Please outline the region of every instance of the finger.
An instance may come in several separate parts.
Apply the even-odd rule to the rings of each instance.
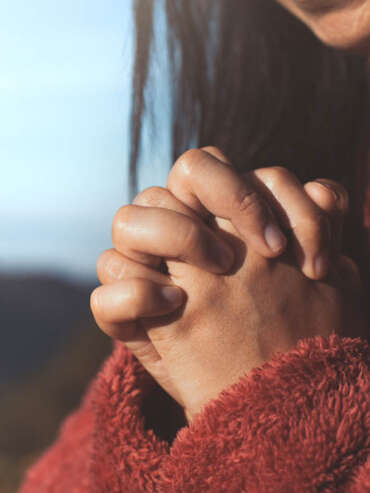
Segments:
[[[166,188],[161,187],[157,186],[153,186],[146,189],[141,192],[137,195],[133,201],[133,204],[136,205],[148,207],[154,207],[168,209],[172,210],[197,220],[200,218],[192,209],[188,207],[179,200]]]
[[[159,186],[153,186],[147,188],[138,194],[133,201],[133,204],[148,207],[155,207],[169,209],[188,216],[194,219],[198,220],[199,218],[196,213],[181,202],[167,189]],[[165,269],[164,265],[160,258],[155,259],[155,257],[148,257],[148,261],[153,267],[157,267],[158,270]]]
[[[122,280],[132,278],[143,278],[159,284],[169,284],[169,277],[144,265],[133,261],[113,249],[109,249],[101,253],[97,262],[97,276],[101,284],[110,284]]]
[[[348,212],[349,204],[349,198],[346,189],[340,184],[328,179],[319,179],[306,183],[304,186],[306,192],[315,203],[328,214],[331,226],[331,249],[337,253],[341,252],[343,228],[344,219]]]
[[[204,150],[192,149],[183,154],[176,162],[168,177],[167,186],[172,193],[182,202],[204,217],[208,216],[209,212],[220,218],[229,219],[242,236],[257,252],[266,257],[274,257],[282,253],[286,245],[286,239],[280,229],[268,205],[255,186],[237,173],[229,166]]]
[[[195,212],[180,201],[166,188],[154,186],[146,189],[139,193],[134,199],[133,204],[148,207],[156,207],[163,208],[178,212],[191,218],[199,222],[200,217]],[[208,212],[209,217],[206,219],[203,214],[203,221],[205,224],[209,224],[209,220],[213,216]],[[189,263],[191,263],[191,259],[189,257]],[[223,264],[221,267],[224,268]]]
[[[327,275],[329,264],[330,240],[330,227],[328,218],[325,212],[312,201],[301,184],[293,174],[283,167],[272,167],[255,170],[251,174],[265,190],[266,194],[270,199],[282,222],[292,232],[294,245],[302,270],[310,279],[322,279]]]
[[[217,159],[221,162],[227,165],[231,166],[231,162],[222,151],[218,148],[214,146],[206,146],[201,148],[201,150],[206,152]],[[209,213],[210,218],[215,216],[213,216],[209,211],[208,215]],[[206,222],[209,223],[209,221]]]
[[[232,248],[224,241],[218,238],[216,234],[199,219],[195,220],[178,212],[161,208],[146,207],[134,205],[128,205],[120,208],[114,219],[112,237],[114,248],[126,257],[137,262],[149,265],[158,265],[158,257],[177,259],[198,267],[209,272],[222,273],[231,267],[234,257]]]
[[[326,179],[317,179],[307,183],[304,185],[306,192],[310,194],[317,204],[328,213],[339,213],[345,216],[348,212],[349,204],[349,198],[346,189],[340,184],[332,180]]]
[[[172,312],[182,304],[185,298],[183,291],[179,288],[175,286],[168,286],[160,285],[145,279],[136,278],[127,280],[119,281],[115,283],[98,287],[91,293],[90,302],[91,309],[97,324],[109,336],[126,342],[137,338],[137,322],[140,318],[153,317],[167,314]]]

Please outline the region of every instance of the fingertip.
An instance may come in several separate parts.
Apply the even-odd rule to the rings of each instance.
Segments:
[[[305,184],[304,187],[306,192],[316,205],[327,212],[331,212],[336,209],[338,199],[337,195],[333,189],[326,185],[317,181],[313,181]]]
[[[266,226],[264,234],[266,243],[273,257],[280,255],[285,250],[287,243],[287,237],[283,234],[281,230],[276,224],[271,223]]]
[[[184,299],[184,294],[181,288],[174,286],[162,286],[160,289],[160,293],[166,304],[168,304],[172,307],[177,307],[181,305],[183,303]]]
[[[320,254],[315,258],[313,260],[305,261],[302,266],[302,271],[305,276],[310,279],[314,281],[322,281],[328,276],[329,270],[329,260],[328,256],[324,253],[325,254]]]

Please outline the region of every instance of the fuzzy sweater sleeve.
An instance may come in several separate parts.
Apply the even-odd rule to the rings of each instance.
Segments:
[[[370,355],[368,344],[361,339],[342,338],[333,335],[327,338],[320,336],[300,341],[295,349],[276,356],[269,362],[251,372],[207,404],[190,425],[182,427],[171,444],[149,427],[144,411],[144,401],[153,396],[152,407],[156,406],[154,389],[158,385],[122,343],[116,343],[115,350],[91,386],[79,410],[67,419],[56,442],[29,471],[20,493],[138,493],[142,492],[177,493],[197,492],[232,493],[334,492],[363,493],[370,491],[370,377],[369,373]]]

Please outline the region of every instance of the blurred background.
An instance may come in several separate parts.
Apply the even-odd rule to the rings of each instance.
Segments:
[[[64,0],[60,2],[45,0],[0,0],[0,225],[0,318],[2,333],[0,355],[0,493],[15,493],[26,469],[55,438],[60,422],[78,404],[85,387],[111,350],[111,341],[96,327],[89,308],[90,292],[99,284],[96,275],[96,260],[102,251],[112,246],[110,235],[113,216],[119,207],[128,202],[128,149],[134,29],[131,0]],[[151,77],[160,82],[156,100],[161,105],[160,120],[155,123],[160,129],[153,140],[149,123],[144,126],[144,143],[139,177],[140,189],[153,185],[164,185],[170,164],[168,104],[168,84],[165,67],[164,25],[159,8],[156,19],[157,39],[156,50]]]

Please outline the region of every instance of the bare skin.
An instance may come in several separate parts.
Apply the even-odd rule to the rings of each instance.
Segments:
[[[356,293],[359,288],[356,270],[348,259],[341,258],[332,264],[330,277],[324,282],[314,282],[300,272],[292,253],[288,251],[280,260],[264,258],[247,244],[230,221],[226,219],[211,220],[209,226],[234,248],[233,264],[226,274],[204,270],[202,263],[208,239],[197,213],[204,214],[201,203],[202,190],[193,198],[192,209],[167,189],[152,188],[138,195],[134,206],[128,206],[117,213],[113,228],[114,249],[104,252],[98,263],[98,276],[103,285],[92,293],[91,306],[98,325],[111,337],[123,340],[163,388],[184,407],[187,418],[190,422],[206,403],[253,368],[269,360],[274,353],[294,348],[299,339],[319,334],[328,335],[334,331],[341,333],[349,326],[361,328],[361,319],[356,304]],[[314,182],[301,188],[290,174],[274,168],[256,171],[255,176],[265,186],[281,208],[298,244],[296,229],[299,217],[303,224],[312,226],[312,210],[320,209],[329,224],[335,223],[346,207],[346,198],[341,187],[331,183],[329,187]],[[171,303],[163,294],[161,287],[173,287],[178,286],[179,299]],[[182,183],[183,175],[174,168],[168,182],[173,190]],[[169,275],[158,271],[160,261],[164,256]],[[306,242],[311,237],[304,228],[299,233]],[[284,198],[290,195],[295,199],[291,204],[284,203]],[[277,174],[283,178],[278,185]],[[316,235],[323,230],[315,228]]]
[[[370,57],[370,0],[276,0],[280,3],[305,23],[324,43],[340,49],[353,50],[358,51]]]

